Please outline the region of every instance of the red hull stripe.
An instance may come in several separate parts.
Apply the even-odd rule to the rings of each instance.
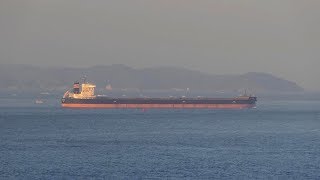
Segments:
[[[153,108],[158,109],[162,108],[167,109],[177,108],[192,109],[236,109],[251,108],[255,106],[254,104],[67,104],[63,103],[61,107],[72,108],[107,108],[111,109],[122,108],[144,108],[149,109]]]

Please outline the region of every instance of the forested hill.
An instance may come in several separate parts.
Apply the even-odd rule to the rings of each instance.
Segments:
[[[97,66],[86,68],[58,68],[50,67],[46,68],[27,65],[6,65],[2,64],[0,67],[0,90],[16,90],[33,91],[37,90],[44,91],[51,91],[64,90],[72,86],[73,81],[80,80],[83,75],[87,76],[89,81],[95,83],[98,88],[104,88],[107,84],[111,84],[114,89],[129,89],[152,90],[189,89],[193,91],[232,92],[247,89],[256,92],[282,92],[300,92],[304,90],[295,83],[266,73],[251,72],[240,75],[215,75],[181,68],[169,67],[164,67],[137,69],[122,65]]]

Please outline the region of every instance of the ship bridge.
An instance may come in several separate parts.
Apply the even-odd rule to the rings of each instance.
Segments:
[[[69,97],[77,99],[89,99],[97,97],[95,95],[95,89],[96,85],[89,83],[82,83],[81,86],[81,91],[79,91],[79,87],[78,86],[74,86],[74,88],[73,93],[69,93]],[[80,83],[78,83],[76,81],[75,85]]]

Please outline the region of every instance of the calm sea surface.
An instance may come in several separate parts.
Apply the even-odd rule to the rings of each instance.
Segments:
[[[150,179],[295,179],[320,179],[320,101],[266,101],[260,100],[256,109],[240,110],[129,110],[122,109],[118,110],[76,110],[60,108],[58,100],[49,100],[39,106],[29,99],[9,99],[1,98],[0,103],[0,179]]]

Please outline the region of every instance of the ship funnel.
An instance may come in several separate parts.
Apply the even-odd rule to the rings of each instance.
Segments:
[[[73,86],[73,93],[76,94],[80,94],[80,83],[79,82],[75,82]]]

